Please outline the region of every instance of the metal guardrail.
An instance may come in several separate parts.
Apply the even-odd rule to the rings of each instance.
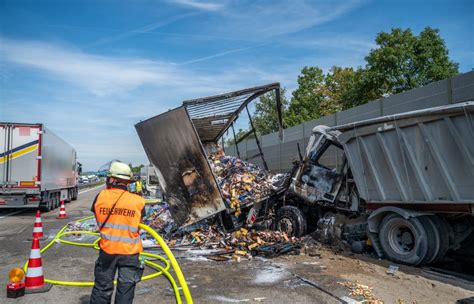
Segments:
[[[79,190],[85,189],[97,186],[103,184],[105,184],[105,180],[100,180],[100,181],[92,183],[83,184],[79,184],[78,187]]]

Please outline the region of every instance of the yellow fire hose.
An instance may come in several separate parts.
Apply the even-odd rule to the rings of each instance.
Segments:
[[[168,258],[155,254],[144,252],[140,253],[141,256],[157,259],[164,264],[164,267],[147,259],[144,259],[144,263],[158,271],[142,277],[142,281],[148,280],[156,277],[162,275],[166,277],[172,286],[177,303],[181,304],[182,301],[178,286],[172,275],[169,273],[170,265],[172,266],[182,290],[186,303],[192,304],[193,302],[190,292],[183,274],[173,254],[167,245],[158,233],[148,226],[140,223],[139,227],[151,235],[158,243]],[[42,253],[49,249],[54,243],[59,242],[73,246],[90,247],[99,250],[98,243],[100,239],[100,234],[96,232],[86,231],[63,231],[67,228],[66,224],[47,245],[39,251]],[[69,235],[77,235],[79,234],[86,234],[98,236],[98,238],[92,243],[83,243],[60,239],[62,236]],[[45,277],[45,282],[56,285],[90,287],[94,286],[94,282],[63,281],[47,279]],[[94,215],[77,220],[80,222],[94,218]],[[27,260],[23,268],[26,273],[27,270],[28,262]],[[118,282],[114,281],[114,285]]]

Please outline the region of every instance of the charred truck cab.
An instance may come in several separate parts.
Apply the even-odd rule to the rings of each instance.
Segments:
[[[333,130],[326,126],[317,126],[313,128],[313,133],[307,147],[304,160],[299,167],[297,172],[290,185],[289,192],[305,200],[307,203],[330,207],[344,211],[359,212],[359,203],[354,182],[351,178],[348,164],[344,154],[344,149],[338,138],[341,132]]]
[[[381,117],[334,127],[319,126],[315,127],[304,156],[293,171],[292,179],[282,205],[278,210],[277,227],[293,235],[302,235],[329,216],[340,212],[349,217],[358,217],[364,225],[364,237],[369,239],[376,253],[396,262],[412,265],[425,265],[441,260],[448,251],[458,251],[466,256],[474,255],[474,132],[473,125],[474,101]]]
[[[289,186],[281,207],[277,210],[277,228],[295,236],[301,236],[315,229],[319,221],[333,215],[335,211],[354,217],[363,213],[363,201],[359,197],[344,151],[344,147],[338,138],[342,133],[327,126],[320,125],[313,128],[304,156],[295,165]]]

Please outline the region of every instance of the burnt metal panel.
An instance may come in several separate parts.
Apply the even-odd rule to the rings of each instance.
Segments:
[[[146,120],[135,125],[136,129],[148,158],[157,171],[163,191],[170,205],[170,211],[175,221],[181,226],[194,223],[225,210],[224,202],[200,141],[197,133],[184,107],[180,107]]]

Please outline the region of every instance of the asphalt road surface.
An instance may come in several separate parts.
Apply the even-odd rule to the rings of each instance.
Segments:
[[[276,297],[283,303],[288,303],[296,299],[309,303],[339,303],[316,288],[308,286],[304,292],[289,292],[279,287],[282,278],[292,276],[288,274],[282,274],[282,271],[263,260],[233,264],[220,264],[190,255],[178,256],[182,253],[176,252],[177,256],[196,303],[220,303],[242,299],[258,303],[257,301]],[[0,282],[1,286],[6,286],[8,271],[14,267],[21,267],[28,258],[31,247],[31,237],[35,215],[35,210],[27,210],[14,214],[5,211],[0,216]],[[69,281],[92,281],[94,264],[98,252],[90,248],[83,248],[61,244],[56,244],[42,255],[44,275],[48,278]],[[55,218],[59,214],[59,209],[46,213],[42,213],[42,218],[44,233],[50,240],[62,227],[70,221],[92,215],[89,209],[96,194],[100,191],[102,187],[86,190],[80,193],[78,200],[65,205],[69,220],[59,220]],[[16,300],[6,299],[6,292],[0,292],[0,303],[88,303],[91,287],[72,287],[54,286],[49,292],[40,294],[30,294]],[[162,275],[155,279],[139,283],[136,290],[135,303],[175,303],[169,283]],[[253,283],[255,275],[261,267],[266,269],[258,284]],[[40,245],[45,245],[49,240],[45,240]]]
[[[215,262],[200,256],[200,250],[174,251],[189,286],[195,303],[343,303],[342,299],[350,302],[348,290],[338,282],[350,280],[357,280],[374,288],[374,294],[388,303],[396,303],[401,299],[411,303],[414,299],[419,303],[454,303],[458,300],[474,296],[473,291],[422,277],[419,269],[401,266],[399,272],[394,276],[387,276],[386,271],[389,262],[343,255],[323,247],[317,257],[288,255],[269,260],[259,258],[238,262]],[[31,245],[31,237],[35,216],[35,210],[27,210],[14,214],[10,211],[0,213],[0,283],[4,290],[0,294],[0,303],[89,303],[90,287],[76,287],[54,286],[49,292],[40,294],[31,294],[15,300],[6,298],[5,286],[7,282],[8,272],[12,267],[21,267],[29,257]],[[42,255],[44,273],[47,278],[68,281],[92,281],[94,264],[98,252],[91,248],[84,248],[60,244],[56,244]],[[70,218],[66,220],[55,219],[60,209],[42,214],[44,234],[51,240],[61,227],[69,222],[92,214],[89,210],[94,197],[102,187],[82,191],[77,201],[66,204],[66,211]],[[168,280],[161,276],[138,284],[134,303],[176,303]],[[44,246],[49,240],[45,240],[40,244]]]

